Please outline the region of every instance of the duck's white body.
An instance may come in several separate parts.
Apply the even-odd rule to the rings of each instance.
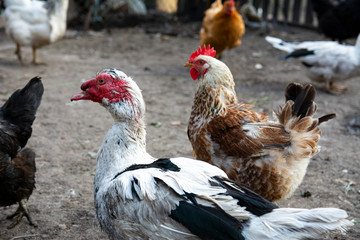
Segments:
[[[222,170],[205,162],[186,158],[175,158],[155,159],[146,152],[146,136],[144,120],[145,105],[140,90],[134,81],[123,72],[113,69],[109,69],[101,71],[96,78],[82,83],[83,92],[72,97],[72,100],[90,100],[101,103],[112,115],[115,122],[106,135],[97,157],[97,165],[94,184],[94,198],[96,214],[96,220],[111,239],[244,239],[248,240],[263,239],[302,239],[316,237],[325,232],[337,229],[342,229],[352,224],[346,219],[347,215],[345,211],[333,208],[325,209],[282,209],[246,188],[233,184]]]
[[[290,57],[298,58],[306,67],[306,72],[309,78],[314,81],[330,84],[334,82],[341,82],[355,77],[360,76],[360,34],[354,46],[340,44],[334,41],[315,41],[295,42],[293,43],[284,41],[278,38],[267,36],[265,40],[274,45],[272,46],[289,54],[286,58],[292,58]]]

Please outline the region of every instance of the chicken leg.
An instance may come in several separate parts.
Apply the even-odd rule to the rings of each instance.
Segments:
[[[21,53],[21,48],[20,44],[16,43],[16,47],[15,54],[17,55],[18,59],[22,65],[23,63]]]
[[[343,93],[347,90],[347,87],[343,85],[335,85],[333,82],[329,81],[331,82],[326,82],[326,90],[330,93],[335,95],[339,95]]]
[[[15,213],[11,215],[8,216],[7,219],[12,219],[15,217],[16,217],[12,224],[7,227],[8,229],[12,229],[13,228],[17,225],[19,224],[23,217],[25,215],[28,220],[30,225],[36,227],[38,226],[33,222],[33,221],[30,215],[29,210],[26,204],[28,202],[24,199],[19,202],[19,206]]]
[[[38,60],[36,49],[36,47],[32,46],[33,59],[32,64],[37,65],[41,64],[40,63]]]

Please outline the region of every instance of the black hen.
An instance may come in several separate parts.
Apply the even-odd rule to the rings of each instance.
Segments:
[[[11,228],[17,225],[21,220],[23,216],[26,216],[31,225],[37,226],[33,222],[29,214],[26,203],[32,192],[35,186],[35,173],[36,169],[35,162],[35,152],[30,148],[23,149],[32,133],[32,126],[36,112],[40,104],[44,89],[43,85],[39,77],[35,77],[22,89],[16,90],[0,109],[0,206],[9,206],[18,202],[19,206],[16,212],[7,218],[12,218],[16,217],[15,221],[8,227]]]
[[[350,38],[357,37],[360,32],[360,0],[344,0],[334,6],[329,0],[312,0],[311,2],[313,6],[314,11],[316,12],[319,24],[318,27],[321,32],[326,36],[332,39],[341,42],[346,39]]]

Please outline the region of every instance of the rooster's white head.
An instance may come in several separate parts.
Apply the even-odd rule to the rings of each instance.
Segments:
[[[204,84],[217,85],[234,85],[233,81],[233,77],[228,67],[224,63],[219,60],[215,58],[216,52],[214,48],[210,48],[210,44],[207,48],[204,44],[203,48],[199,47],[199,49],[192,53],[188,61],[183,65],[186,67],[190,67],[190,74],[193,80],[200,80],[200,85]]]
[[[85,81],[81,86],[82,92],[73,96],[70,101],[89,100],[100,103],[102,105],[107,108],[114,118],[120,121],[134,120],[138,120],[143,117],[145,110],[145,104],[140,89],[134,81],[122,71],[115,69],[105,69],[98,73],[96,77],[90,80]]]

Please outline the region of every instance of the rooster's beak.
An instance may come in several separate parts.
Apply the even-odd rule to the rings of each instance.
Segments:
[[[184,65],[184,67],[188,67],[193,68],[193,64],[189,62],[186,62]]]

